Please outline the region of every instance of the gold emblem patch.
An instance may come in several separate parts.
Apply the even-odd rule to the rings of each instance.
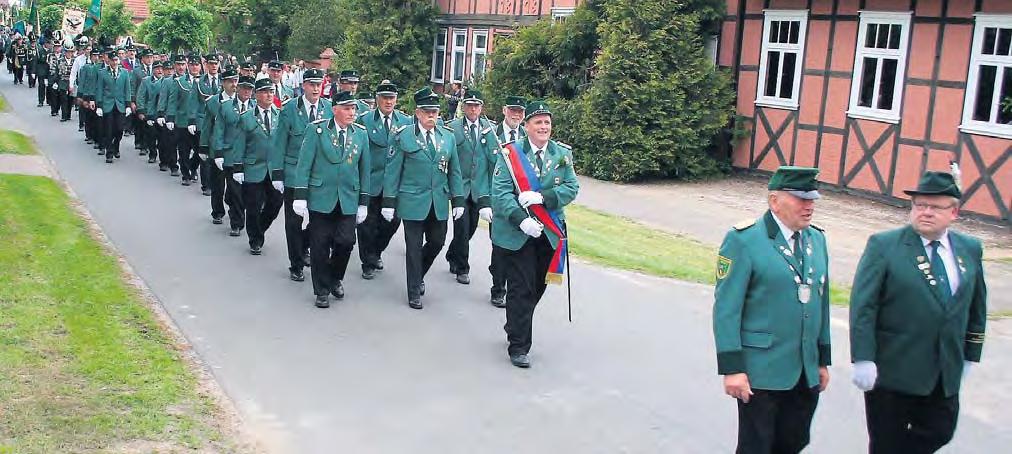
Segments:
[[[732,264],[732,260],[726,257],[722,256],[718,256],[718,261],[716,271],[716,279],[721,280],[725,278],[729,274]]]

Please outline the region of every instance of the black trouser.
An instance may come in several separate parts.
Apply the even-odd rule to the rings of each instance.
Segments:
[[[78,117],[78,122],[79,130],[83,129],[87,138],[88,136],[88,132],[86,126],[86,114],[87,110],[83,105],[86,101],[78,97],[73,97],[74,100],[77,107]]]
[[[194,143],[193,144],[195,152],[193,158],[194,169],[199,169],[199,174],[201,189],[206,190],[210,188],[211,180],[211,167],[215,167],[214,164],[207,159],[209,151],[207,146],[203,146],[199,145],[201,132],[199,130],[194,137]]]
[[[29,88],[33,88],[36,86],[37,78],[33,67],[30,65],[26,67],[26,72],[28,76]]]
[[[223,171],[225,187],[224,200],[228,207],[229,224],[232,229],[243,229],[245,225],[245,210],[242,197],[242,185],[235,181],[232,177],[233,171],[230,166],[226,166]]]
[[[436,218],[434,211],[431,207],[425,220],[418,221],[404,220],[404,235],[406,250],[407,291],[409,300],[414,300],[420,298],[420,285],[435,259],[444,246],[447,229],[447,223]]]
[[[259,182],[243,182],[242,187],[242,199],[245,205],[245,215],[247,235],[250,247],[263,247],[265,233],[276,218],[283,204],[283,197],[281,193],[274,189],[269,178],[265,178]]]
[[[401,220],[396,216],[389,222],[381,216],[382,200],[382,195],[370,197],[368,208],[368,214],[366,220],[357,226],[358,240],[358,249],[363,271],[376,269],[382,254],[388,246],[390,241],[400,226]]]
[[[120,157],[120,143],[123,137],[124,117],[124,113],[115,108],[108,112],[103,112],[103,116],[99,120],[103,120],[104,132],[102,135],[107,158]]]
[[[199,157],[195,157],[197,145],[196,136],[190,134],[186,128],[176,125],[173,132],[175,136],[177,155],[177,159],[183,180],[196,180],[196,171],[198,167],[194,162],[194,157],[199,161]]]
[[[147,136],[148,132],[146,121],[140,119],[140,114],[134,111],[132,115],[132,119],[134,139],[134,148],[137,150],[147,150],[149,149],[147,145],[148,140]]]
[[[172,170],[179,170],[179,162],[177,158],[176,139],[176,135],[175,131],[170,131],[166,126],[156,126],[158,133],[158,144],[159,162],[161,166],[164,166]]]
[[[797,454],[809,444],[811,421],[819,400],[818,388],[811,388],[807,386],[803,372],[798,382],[793,389],[780,391],[752,389],[753,394],[747,404],[738,399],[738,454]],[[515,282],[510,281],[511,288]]]
[[[302,229],[303,218],[295,213],[292,208],[292,204],[294,200],[294,188],[284,187],[284,205],[285,227],[288,255],[290,264],[289,271],[300,271],[306,266],[310,265],[304,260],[311,247],[311,241],[309,231]]]
[[[24,67],[19,67],[15,65],[14,72],[14,84],[24,84]]]
[[[545,279],[554,250],[546,236],[543,235],[537,238],[529,238],[520,249],[513,251],[503,248],[503,257],[504,273],[509,283],[506,300],[506,320],[505,329],[509,343],[508,350],[509,355],[528,354],[532,344],[532,331],[534,310],[546,290]]]
[[[224,204],[226,183],[225,179],[229,178],[224,170],[222,170],[212,163],[210,171],[209,184],[211,191],[210,203],[211,207],[211,215],[213,219],[220,219],[226,214]],[[140,128],[137,133],[140,134]]]
[[[61,119],[66,121],[70,121],[75,98],[69,94],[69,91],[60,89],[58,94],[59,100],[59,104],[61,112]]]
[[[956,428],[959,409],[959,401],[958,394],[945,398],[940,379],[932,393],[926,396],[917,396],[879,388],[865,393],[866,417],[869,436],[869,454],[909,453],[914,454],[922,454],[933,453],[951,441]]]
[[[469,242],[473,237],[478,226],[479,216],[477,203],[471,197],[467,197],[464,206],[464,213],[460,218],[453,221],[453,237],[448,247],[445,257],[449,264],[450,268],[458,274],[467,274],[470,272],[469,259]]]
[[[491,297],[495,298],[500,297],[505,297],[506,293],[506,278],[504,257],[507,252],[506,249],[493,245],[491,253],[490,264],[488,268],[492,278],[492,285],[490,291]],[[491,225],[488,232],[491,239]]]
[[[356,238],[356,215],[342,215],[339,202],[331,213],[309,212],[308,237],[311,250],[310,264],[312,273],[312,282],[315,295],[320,296],[329,294],[344,278]],[[286,187],[286,193],[290,190]]]
[[[37,88],[37,92],[38,104],[42,105],[46,102],[47,98],[48,91],[50,90],[48,82],[46,78],[40,76],[38,81]]]

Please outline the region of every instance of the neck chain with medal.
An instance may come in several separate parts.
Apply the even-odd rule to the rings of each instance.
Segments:
[[[797,287],[797,292],[798,300],[803,304],[807,304],[811,299],[811,290],[813,282],[812,275],[814,271],[812,267],[805,267],[805,263],[806,258],[810,259],[812,252],[811,246],[809,242],[804,242],[804,252],[801,254],[802,260],[798,265],[802,269],[798,269],[790,262],[794,255],[790,248],[782,245],[779,248],[789,269],[794,276],[794,280]],[[799,230],[799,235],[803,236]]]

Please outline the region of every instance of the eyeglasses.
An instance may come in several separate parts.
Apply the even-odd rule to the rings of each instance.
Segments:
[[[954,204],[941,205],[937,205],[921,202],[917,203],[914,203],[913,206],[917,211],[935,211],[937,212],[949,210],[955,206]]]

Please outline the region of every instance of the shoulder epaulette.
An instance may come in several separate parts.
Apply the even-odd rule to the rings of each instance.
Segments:
[[[363,130],[367,129],[363,125],[356,123],[351,123],[353,126]]]
[[[756,219],[748,219],[739,222],[734,225],[733,228],[738,231],[742,231],[747,229],[751,227],[756,223]]]
[[[484,135],[493,130],[494,128],[491,126],[490,126],[481,131],[480,130],[480,134]]]
[[[282,102],[282,107],[283,107],[293,100],[298,99],[296,98],[290,98]]]
[[[556,144],[568,150],[572,150],[572,148],[571,146],[567,144],[562,142],[556,141]]]
[[[331,119],[325,118],[321,119],[320,119],[312,121],[312,124],[317,124],[323,122],[329,121]]]
[[[443,124],[442,127],[448,131],[452,133],[455,131],[452,128],[445,124]]]
[[[811,223],[809,225],[816,230],[817,230],[821,232],[825,232],[824,228],[813,223]]]
[[[393,131],[395,134],[399,133],[403,130],[409,126],[410,125],[401,125],[393,130]]]

